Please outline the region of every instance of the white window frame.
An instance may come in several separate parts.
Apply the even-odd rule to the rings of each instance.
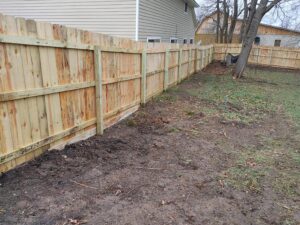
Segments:
[[[178,42],[178,38],[172,37],[170,39],[170,43],[175,44],[179,43]],[[172,42],[173,40],[177,42],[173,43]]]
[[[147,43],[153,43],[153,42],[149,42],[149,40],[159,40],[159,42],[154,42],[155,43],[161,43],[161,37],[150,36],[148,37],[147,38]]]
[[[182,43],[184,44],[188,44],[188,39],[186,38],[184,38]],[[186,43],[183,42],[187,41],[186,42]]]
[[[192,44],[194,44],[194,38],[190,38],[189,40],[189,44],[191,44],[191,39],[192,41],[193,39],[193,43]]]

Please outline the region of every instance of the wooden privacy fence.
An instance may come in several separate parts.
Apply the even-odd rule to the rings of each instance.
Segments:
[[[104,129],[114,124],[137,110],[140,104],[144,104],[151,98],[205,67],[213,60],[213,46],[198,47],[194,45],[178,46],[180,45],[161,44],[156,48],[149,49],[146,44],[125,39],[112,37],[57,25],[0,15],[0,172],[5,172],[39,155],[46,150],[56,148],[61,148],[70,143],[85,139],[97,133],[102,134]]]
[[[294,48],[274,47],[264,46],[260,46],[254,45],[249,58],[249,63],[257,65],[275,67],[293,69],[300,69],[300,49]],[[236,55],[240,54],[241,48],[241,44],[214,44],[214,60],[224,60],[225,56],[229,53]]]

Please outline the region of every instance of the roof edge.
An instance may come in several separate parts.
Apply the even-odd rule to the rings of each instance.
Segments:
[[[198,3],[197,4],[196,0],[184,0],[184,2],[186,2],[191,6],[195,8],[196,8],[200,7]]]
[[[276,29],[284,30],[289,32],[298,33],[300,34],[300,31],[298,30],[291,29],[287,28],[284,28],[279,26],[269,25],[271,24],[260,23],[260,26],[264,26]],[[212,16],[218,12],[215,12],[217,11],[213,12],[203,18],[198,24],[197,28],[196,29],[196,33],[204,21],[208,18],[212,17]],[[242,19],[238,18],[237,17],[237,21],[243,21]]]

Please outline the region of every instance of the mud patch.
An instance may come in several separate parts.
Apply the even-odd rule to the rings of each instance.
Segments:
[[[201,90],[206,84],[207,75],[200,74],[182,83],[179,87],[165,93],[161,97],[150,102],[138,112],[126,120],[107,130],[103,136],[96,136],[84,141],[67,146],[63,151],[52,151],[33,161],[6,174],[0,178],[0,224],[59,224],[137,224],[196,224],[237,224],[241,225],[258,224],[299,224],[299,191],[295,171],[299,171],[299,156],[295,151],[298,145],[297,132],[288,119],[283,114],[275,114],[255,123],[244,125],[234,121],[223,121],[220,114],[202,111],[208,106],[217,111],[219,106],[197,98],[196,93],[186,91],[192,88]],[[228,110],[240,113],[240,105],[228,104]]]

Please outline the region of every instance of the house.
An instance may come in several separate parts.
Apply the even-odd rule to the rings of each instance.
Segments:
[[[265,24],[260,24],[257,35],[255,39],[255,44],[267,46],[272,46],[293,47],[300,47],[300,31],[292,30],[274,26]],[[196,30],[195,37],[196,42],[201,42],[201,44],[210,44],[215,43],[216,35],[216,26],[217,14],[218,13],[214,12],[203,19],[199,24]],[[241,27],[243,21],[238,18],[234,32],[233,39],[233,43],[239,43],[239,39]],[[231,22],[229,17],[229,27]]]
[[[180,43],[193,43],[195,31],[197,24],[194,8],[199,6],[195,0],[100,0],[46,0],[0,0],[0,13],[32,19],[65,25],[90,31],[97,32],[114,36],[129,38],[138,41]]]

